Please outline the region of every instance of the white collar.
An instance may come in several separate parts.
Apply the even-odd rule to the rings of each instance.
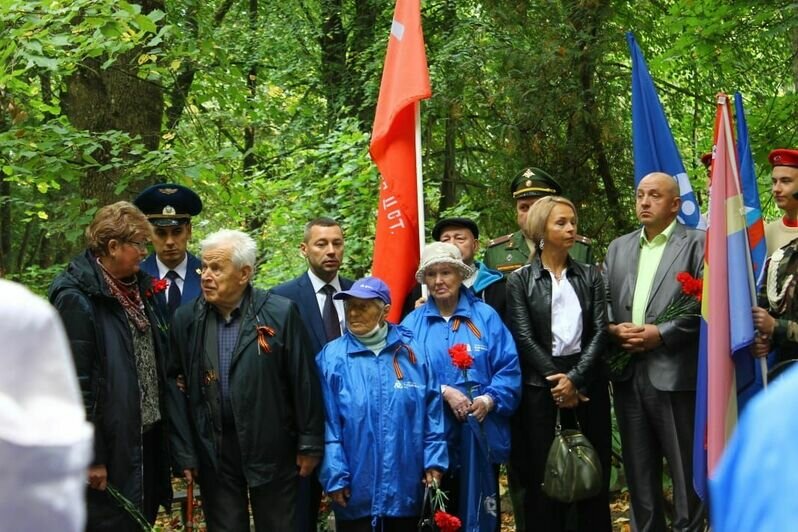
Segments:
[[[340,280],[338,274],[328,283],[319,278],[313,271],[309,269],[307,273],[313,287],[315,293],[319,293],[324,286],[328,284],[332,285],[336,289],[336,293],[337,292],[341,291],[341,287]]]
[[[180,277],[181,279],[185,280],[187,272],[188,254],[186,251],[184,258],[178,266],[172,269],[167,266],[160,260],[156,253],[156,261],[158,269],[160,279],[163,279],[170,270],[174,270]]]

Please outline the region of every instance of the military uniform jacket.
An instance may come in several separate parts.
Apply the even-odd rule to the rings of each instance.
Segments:
[[[484,255],[483,261],[487,267],[501,272],[505,277],[522,266],[528,263],[530,250],[521,230],[490,241]],[[577,234],[575,242],[569,253],[572,259],[585,264],[593,264],[592,240]]]
[[[777,320],[772,339],[774,346],[777,350],[777,358],[779,362],[787,360],[798,359],[798,299],[795,294],[798,286],[798,238],[773,253],[766,267],[765,282],[759,294],[759,305],[767,309]]]

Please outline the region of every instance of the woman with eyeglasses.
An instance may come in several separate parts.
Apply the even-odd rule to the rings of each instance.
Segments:
[[[99,209],[86,231],[87,249],[72,260],[50,287],[49,299],[61,315],[72,350],[87,418],[94,426],[94,456],[88,471],[87,505],[88,509],[87,530],[116,532],[140,530],[140,526],[121,508],[107,490],[112,487],[138,508],[149,523],[154,523],[159,504],[166,504],[171,498],[163,409],[165,386],[163,362],[167,347],[164,302],[161,284],[140,270],[140,262],[147,254],[147,246],[151,238],[151,225],[140,210],[128,202],[118,202]]]

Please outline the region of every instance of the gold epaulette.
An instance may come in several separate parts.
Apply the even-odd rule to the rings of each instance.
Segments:
[[[513,233],[493,239],[489,242],[487,247],[491,247],[505,243],[510,240],[512,239],[514,233]]]

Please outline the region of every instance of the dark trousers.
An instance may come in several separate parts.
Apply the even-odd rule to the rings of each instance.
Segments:
[[[142,514],[150,524],[154,524],[157,516],[159,505],[159,500],[163,498],[159,490],[159,483],[163,478],[158,474],[162,469],[162,447],[161,443],[163,424],[159,422],[142,434],[142,467],[141,490],[142,497],[140,507],[137,497],[129,497],[134,505],[138,506]],[[138,532],[141,528],[126,511],[122,509],[107,491],[101,491],[86,487],[86,494],[88,507],[86,528],[86,532]],[[118,479],[108,479],[112,484]]]
[[[516,532],[525,532],[524,503],[525,492],[523,485],[522,478],[524,474],[524,467],[527,457],[528,447],[526,443],[526,432],[524,426],[524,419],[520,412],[516,411],[511,418],[511,453],[509,463],[507,464],[508,486],[509,493],[512,505]]]
[[[296,508],[296,532],[317,532],[318,526],[318,514],[321,500],[322,490],[318,477],[318,469],[317,467],[309,477],[299,478],[298,485]]]
[[[556,532],[571,529],[569,521],[569,510],[574,509],[575,519],[575,530],[597,532],[612,530],[609,506],[609,486],[611,443],[611,428],[609,395],[606,381],[599,380],[587,389],[590,402],[585,402],[573,409],[561,409],[561,421],[563,428],[575,427],[574,415],[578,418],[583,433],[595,448],[599,456],[603,472],[603,482],[602,491],[594,497],[572,504],[562,503],[546,496],[541,489],[547,455],[553,440],[557,407],[552,398],[549,388],[523,385],[520,413],[523,418],[524,440],[527,446],[526,459],[520,468],[523,472],[521,480],[524,490],[524,512],[526,531]]]
[[[295,505],[297,485],[297,476],[294,463],[289,463],[284,471],[276,471],[272,481],[264,485],[249,487],[243,474],[240,445],[234,429],[228,430],[226,426],[222,436],[219,469],[215,473],[209,468],[202,468],[199,479],[202,492],[207,528],[209,532],[250,532],[248,505],[251,506],[256,530],[260,532],[285,531],[295,530]]]
[[[416,532],[419,517],[386,517],[375,519],[376,526],[372,527],[373,518],[365,518],[353,520],[341,521],[336,520],[336,532],[371,532],[375,529],[382,532]]]
[[[621,436],[625,471],[631,497],[631,504],[633,528],[642,532],[667,531],[663,498],[662,473],[663,456],[668,462],[673,482],[674,512],[672,531],[692,531],[704,529],[703,508],[692,484],[692,450],[694,429],[695,391],[667,392],[658,390],[651,384],[646,366],[635,364],[633,377],[626,381],[613,383],[616,415]]]

